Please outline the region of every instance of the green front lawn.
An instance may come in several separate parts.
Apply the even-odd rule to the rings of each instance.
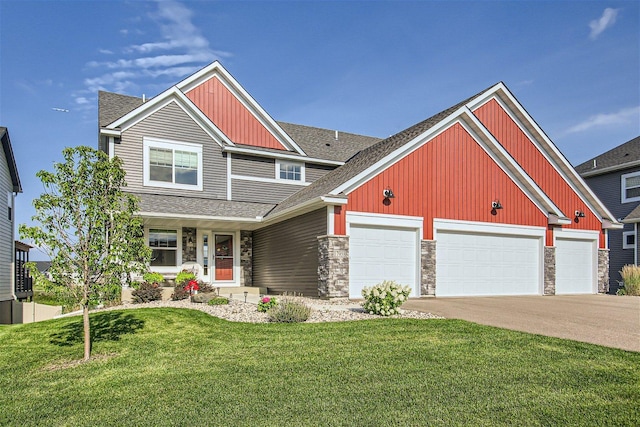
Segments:
[[[319,324],[246,324],[226,322],[197,311],[164,308],[105,312],[92,314],[95,338],[93,354],[97,359],[85,364],[68,366],[63,363],[82,357],[81,317],[66,318],[40,323],[0,328],[0,425],[33,426],[37,425],[138,426],[187,425],[308,426],[461,425],[485,426],[576,425],[635,425],[640,417],[640,353],[636,353],[487,327],[456,320],[405,320],[395,319]]]

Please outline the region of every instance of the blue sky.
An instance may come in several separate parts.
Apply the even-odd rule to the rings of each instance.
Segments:
[[[217,58],[275,120],[384,137],[404,129],[502,80],[572,163],[576,165],[640,134],[640,1],[519,1],[323,2],[139,1],[24,1],[0,0],[0,125],[8,126],[24,191],[17,199],[17,216],[26,223],[33,214],[32,202],[43,190],[34,173],[41,169],[51,170],[65,146],[97,145],[97,89],[139,96],[154,96]]]

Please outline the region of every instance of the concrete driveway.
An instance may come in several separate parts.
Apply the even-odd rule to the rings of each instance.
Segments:
[[[461,319],[486,325],[591,343],[609,347],[640,352],[640,297],[604,295],[565,295],[561,296],[524,296],[410,299],[401,308],[432,313],[448,318]]]

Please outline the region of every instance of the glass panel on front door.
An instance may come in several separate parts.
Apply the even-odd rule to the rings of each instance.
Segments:
[[[233,236],[229,235],[215,234],[215,244],[214,263],[215,273],[214,280],[233,280]]]

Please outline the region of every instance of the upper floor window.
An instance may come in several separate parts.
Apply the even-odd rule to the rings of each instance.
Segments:
[[[304,167],[303,163],[282,161],[277,159],[276,163],[276,167],[277,179],[283,180],[287,180],[298,181],[304,182],[305,179],[304,174]]]
[[[635,231],[626,231],[628,232],[623,232],[623,246],[622,244],[623,249],[634,249],[635,245]]]
[[[144,137],[144,153],[143,157],[144,167],[144,186],[150,186],[198,190],[202,190],[202,146],[198,144],[170,141]]]
[[[631,173],[621,175],[622,203],[637,201],[640,201],[640,172],[635,172]]]

